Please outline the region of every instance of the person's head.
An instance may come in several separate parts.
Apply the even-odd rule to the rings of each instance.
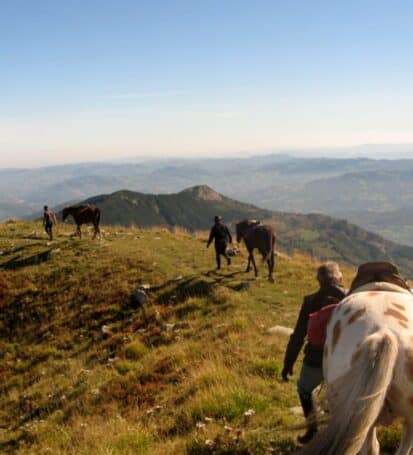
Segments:
[[[214,217],[214,222],[216,223],[220,223],[222,221],[222,217],[217,215]]]
[[[48,210],[48,206],[46,204],[44,207],[44,211],[47,211]]]
[[[317,279],[321,287],[332,285],[342,285],[342,274],[339,267],[338,263],[331,261],[329,261],[324,263],[318,268],[317,273]]]

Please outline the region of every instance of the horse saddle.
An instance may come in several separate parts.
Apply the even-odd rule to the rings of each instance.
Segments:
[[[359,266],[356,276],[351,285],[349,293],[351,293],[356,289],[371,282],[384,282],[393,284],[410,291],[410,288],[405,280],[401,277],[397,267],[393,264],[389,262],[368,262]]]

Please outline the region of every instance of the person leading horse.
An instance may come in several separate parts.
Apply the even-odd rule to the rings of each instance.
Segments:
[[[221,255],[225,257],[229,266],[231,264],[231,260],[226,251],[228,243],[232,243],[232,237],[230,232],[227,226],[223,224],[221,216],[214,216],[214,224],[210,232],[209,238],[207,244],[207,248],[209,247],[213,240],[215,240],[214,244],[215,244],[217,270],[221,269]]]

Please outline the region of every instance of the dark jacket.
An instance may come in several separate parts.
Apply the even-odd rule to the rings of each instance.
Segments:
[[[287,348],[284,361],[284,368],[290,371],[294,364],[305,341],[307,333],[307,326],[310,314],[319,310],[323,307],[332,303],[337,303],[345,297],[345,291],[342,287],[336,286],[328,286],[311,295],[305,296],[295,328],[290,338]],[[310,366],[317,367],[322,367],[323,347],[317,346],[307,343],[304,349],[304,363]]]
[[[216,223],[211,229],[210,234],[208,241],[208,246],[215,239],[215,247],[219,249],[223,247],[225,251],[225,248],[228,242],[232,244],[232,237],[228,228],[224,224],[220,223]]]

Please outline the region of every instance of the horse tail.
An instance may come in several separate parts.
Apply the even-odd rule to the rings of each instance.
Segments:
[[[326,428],[315,437],[309,444],[299,451],[297,455],[351,455],[359,452],[371,428],[377,419],[383,406],[387,391],[391,383],[398,352],[398,347],[395,335],[388,330],[384,329],[369,336],[361,346],[357,353],[358,359],[347,373],[328,385],[331,418]]]
[[[268,229],[267,232],[269,236],[269,250],[268,252],[263,259],[263,261],[267,261],[271,260],[271,259],[274,254],[274,248],[275,240],[274,231],[273,233],[272,229]]]
[[[99,208],[96,208],[95,222],[97,227],[99,226],[100,221],[101,213]]]

